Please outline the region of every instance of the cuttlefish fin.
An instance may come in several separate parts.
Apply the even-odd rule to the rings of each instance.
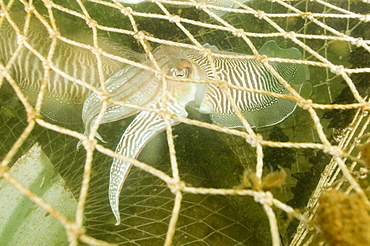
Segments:
[[[141,151],[150,140],[161,131],[165,130],[166,126],[165,121],[154,112],[142,111],[131,123],[125,131],[120,140],[116,148],[115,152],[130,158],[137,158]],[[109,195],[110,205],[113,213],[117,221],[116,225],[119,225],[121,222],[119,210],[119,197],[124,183],[132,165],[131,163],[118,159],[114,159],[111,168],[110,172]],[[176,109],[175,104],[168,106],[173,109],[167,109],[172,112],[174,110],[180,110],[173,113],[186,117],[187,114],[183,106],[180,106]],[[177,124],[178,122],[174,120],[171,120],[171,125]]]
[[[204,48],[208,48],[209,49],[213,52],[217,52],[217,53],[221,51],[214,45],[211,45],[207,43],[203,45]]]
[[[250,125],[252,127],[265,127],[277,124],[281,122],[294,112],[298,102],[287,99],[266,96],[266,98],[270,98],[270,103],[265,105],[261,104],[260,107],[242,112],[243,115]],[[279,73],[281,77],[291,85],[301,96],[306,97],[310,95],[312,90],[312,86],[308,81],[310,77],[307,65],[290,63],[270,62],[270,65]],[[302,59],[302,55],[298,49],[294,48],[283,49],[278,46],[275,41],[267,41],[258,52],[269,57],[275,57],[293,59],[297,60]],[[211,114],[211,118],[215,123],[229,128],[238,127],[242,127],[242,123],[236,115],[235,113],[215,112]],[[272,85],[269,87],[280,86],[284,89],[278,93],[285,95],[290,95],[288,88],[283,88],[279,81],[267,70],[262,74],[256,74],[256,76],[263,76],[266,78],[270,78],[270,80],[266,79],[264,81]]]

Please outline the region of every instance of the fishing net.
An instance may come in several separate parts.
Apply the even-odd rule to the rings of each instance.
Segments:
[[[118,1],[88,0],[63,1],[55,0],[1,0],[0,25],[1,34],[0,75],[0,137],[1,179],[43,209],[65,228],[65,245],[321,245],[369,245],[367,234],[369,203],[367,196],[369,181],[367,168],[369,164],[368,129],[370,54],[369,1],[300,0],[296,1],[280,0],[239,2],[230,0],[232,8],[208,1],[173,1],[157,0],[135,4],[126,4]],[[164,110],[160,112],[167,125],[166,130],[152,138],[136,160],[128,159],[133,165],[120,195],[121,224],[117,226],[108,199],[109,171],[113,158],[126,158],[114,152],[119,139],[135,116],[99,125],[95,122],[93,131],[98,131],[104,142],[93,139],[93,134],[84,137],[84,127],[81,118],[83,98],[91,92],[103,92],[104,81],[127,64],[161,72],[157,67],[140,67],[142,56],[150,58],[154,49],[163,44],[195,49],[210,57],[218,53],[204,45],[208,43],[226,54],[233,54],[235,59],[248,55],[266,64],[280,59],[257,55],[257,50],[272,39],[282,48],[296,47],[303,55],[303,59],[284,61],[307,65],[310,71],[311,95],[301,96],[297,94],[285,97],[297,102],[297,107],[291,116],[276,125],[251,129],[239,128],[227,128],[213,124],[209,116],[187,107],[188,117],[182,118]],[[35,144],[39,145],[65,183],[63,188],[73,193],[75,215],[71,218],[51,204],[32,187],[42,187],[41,182],[26,188],[23,178],[10,173],[15,162],[29,151]],[[66,107],[54,118],[47,115],[58,107],[49,101],[51,97],[63,105],[63,97],[75,84],[83,89],[82,96]],[[57,67],[60,58],[67,65],[71,59],[81,59],[81,63],[91,67],[96,73],[95,81],[87,81],[83,75],[84,67]],[[48,94],[48,82],[53,80],[68,81],[69,86],[58,85],[58,89]],[[92,64],[71,53],[82,54],[88,53],[95,60]],[[27,63],[27,54],[32,54],[39,62]],[[182,123],[171,127],[171,117]],[[102,96],[101,101],[108,102],[111,98]],[[32,72],[19,73],[22,67]],[[46,175],[41,178],[45,182],[51,178]],[[17,220],[13,215],[7,225]]]

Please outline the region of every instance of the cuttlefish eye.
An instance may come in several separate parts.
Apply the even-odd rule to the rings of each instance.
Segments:
[[[171,76],[175,77],[179,77],[186,78],[189,76],[189,68],[187,67],[182,69],[176,68],[171,68],[170,71]]]
[[[191,75],[192,71],[191,64],[186,60],[176,60],[170,63],[172,64],[169,67],[168,75],[179,78],[189,78]]]

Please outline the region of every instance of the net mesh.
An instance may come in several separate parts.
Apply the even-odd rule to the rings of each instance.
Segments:
[[[185,2],[160,0],[131,5],[113,1],[92,0],[42,1],[1,0],[0,28],[10,27],[16,35],[1,40],[0,86],[0,149],[1,161],[0,176],[60,222],[65,228],[70,245],[273,245],[308,245],[323,242],[314,220],[320,195],[329,188],[357,194],[362,204],[368,206],[367,148],[369,75],[370,71],[369,1],[297,0],[250,1],[243,4],[232,0],[239,8],[226,8],[193,1]],[[230,129],[212,124],[208,116],[189,109],[189,118],[183,118],[162,112],[167,125],[166,131],[159,134],[148,143],[137,160],[130,160],[134,165],[126,181],[120,197],[121,225],[117,226],[108,201],[109,170],[113,157],[125,158],[113,152],[121,135],[135,116],[99,126],[99,133],[107,143],[97,142],[92,135],[85,137],[83,124],[68,124],[56,123],[40,113],[48,77],[56,74],[91,91],[97,92],[111,74],[103,74],[104,59],[108,58],[123,64],[138,65],[139,58],[129,51],[136,51],[149,56],[154,48],[162,44],[202,49],[202,45],[208,43],[223,51],[230,51],[239,54],[252,54],[268,40],[275,40],[282,47],[296,47],[302,51],[305,60],[296,61],[309,66],[313,90],[310,98],[303,98],[298,95],[289,98],[299,102],[294,114],[278,125],[246,131],[242,129]],[[78,202],[75,219],[71,221],[9,175],[9,167],[35,143],[39,143],[46,154],[62,176]],[[59,69],[52,58],[56,46],[61,43],[91,52],[95,58],[97,81],[92,82],[76,76],[75,71]],[[37,54],[40,86],[33,101],[22,92],[15,66],[27,66],[17,59],[23,48]],[[39,39],[50,44],[42,53],[30,40],[33,32],[32,25],[44,28],[47,34]],[[101,40],[107,40],[125,48],[123,53],[106,46]],[[170,126],[170,117],[179,120],[182,124]],[[84,148],[75,148],[80,140]],[[220,17],[216,10],[224,11]],[[83,32],[85,36],[81,39],[79,32]],[[95,122],[95,132],[99,122]]]

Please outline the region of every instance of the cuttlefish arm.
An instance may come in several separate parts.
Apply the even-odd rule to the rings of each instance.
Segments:
[[[149,68],[153,66],[151,59],[145,59],[140,63],[148,68],[131,65],[127,65],[122,69],[117,72],[105,81],[105,85],[106,91],[110,98],[129,104],[139,106],[146,106],[157,101],[162,89],[162,81],[158,79],[152,69]],[[175,54],[182,50],[181,48],[166,46],[160,46],[152,53],[159,67],[163,70],[169,71],[175,67],[182,69],[181,59],[176,60],[177,56]],[[82,116],[85,127],[85,137],[89,134],[91,127],[94,123],[103,105],[100,95],[93,93],[85,100],[83,107]],[[110,102],[100,122],[102,124],[123,119],[138,113],[140,110],[135,107],[126,107]],[[96,131],[95,135],[99,140],[103,140]]]
[[[202,103],[206,90],[206,84],[200,84],[182,81],[182,79],[203,79],[207,77],[203,72],[186,60],[181,58],[185,49],[181,48],[163,45],[156,49],[153,54],[159,63],[161,70],[167,74],[170,78],[163,80],[153,74],[151,78],[147,77],[149,86],[151,81],[157,85],[167,84],[167,104],[166,110],[172,114],[182,117],[187,117],[187,113],[184,107],[190,102],[195,101],[198,106]],[[141,151],[150,140],[153,137],[165,129],[166,125],[164,120],[158,116],[155,112],[141,111],[124,132],[117,146],[115,152],[134,159],[137,158]],[[114,159],[111,167],[109,189],[109,198],[112,211],[117,221],[116,225],[120,225],[119,202],[119,197],[124,183],[132,165],[131,163],[118,159]],[[163,92],[163,90],[160,90],[152,103],[148,104],[147,107],[160,109]],[[133,79],[133,81],[124,81],[120,83],[133,83],[138,79]],[[171,119],[170,124],[175,126],[178,122]],[[125,69],[124,73],[130,73],[131,71]],[[145,90],[148,88],[136,88],[139,90]],[[139,71],[139,74],[147,72]],[[135,76],[135,78],[140,78],[140,76]]]
[[[134,158],[136,159],[141,151],[152,138],[166,128],[166,123],[157,113],[148,111],[142,111],[131,123],[125,131],[120,140],[116,148],[115,152],[127,157]],[[119,225],[121,222],[119,210],[119,199],[121,190],[129,172],[132,166],[131,162],[127,162],[120,159],[114,159],[110,172],[109,195],[110,206],[117,222],[116,225]],[[187,117],[187,114],[184,107],[180,106],[174,113],[183,117]],[[177,124],[178,122],[174,120],[171,120],[171,125]]]
[[[116,148],[115,152],[127,157],[135,159],[137,158],[141,151],[152,138],[166,128],[166,123],[157,113],[149,111],[141,111],[131,123],[125,131],[120,140]],[[119,225],[121,222],[119,210],[119,198],[124,183],[131,168],[132,164],[123,160],[114,158],[110,172],[109,195],[110,206],[117,222],[116,225]],[[188,104],[180,101],[173,101],[168,104],[167,109],[172,114],[182,117],[187,117],[188,114],[185,109],[185,105]],[[173,125],[178,124],[178,121],[172,119],[169,124]],[[159,102],[156,107],[159,107]],[[201,88],[198,90],[205,90]]]
[[[105,82],[106,91],[112,99],[139,106],[145,106],[156,100],[161,89],[161,85],[158,80],[153,80],[154,74],[152,71],[129,65],[128,65],[121,70],[117,72]],[[99,96],[95,93],[92,93],[86,100],[84,104],[82,116],[85,126],[85,136],[89,133],[92,125],[95,121],[102,107],[102,102]],[[124,107],[110,102],[100,122],[102,124],[115,121],[126,118],[141,111],[135,108]],[[97,132],[95,135],[98,139],[102,140]]]

